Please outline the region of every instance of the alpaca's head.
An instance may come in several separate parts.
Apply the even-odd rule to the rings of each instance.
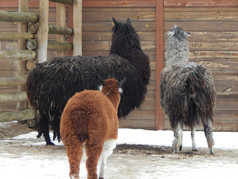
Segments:
[[[114,18],[112,18],[114,23],[114,25],[112,29],[113,34],[112,35],[112,41],[110,53],[112,54],[116,54],[120,56],[124,57],[129,53],[131,49],[137,49],[141,50],[141,48],[139,38],[134,28],[131,23],[131,19],[130,21],[129,17],[125,23],[119,22]]]
[[[180,27],[176,25],[173,25],[175,26],[168,31],[168,35],[169,39],[171,37],[177,38],[178,40],[185,39],[190,36],[191,33],[189,32],[187,32]]]
[[[175,25],[174,26],[174,27],[169,30],[168,33],[168,37],[166,55],[166,66],[179,62],[182,62],[189,61],[189,48],[188,37],[190,36],[190,32],[187,32],[180,27]]]
[[[119,82],[116,79],[112,78],[113,79],[108,79],[104,81],[102,81],[102,84],[103,85],[99,86],[99,90],[108,98],[109,98],[109,99],[115,107],[117,109],[119,105],[120,99],[120,94],[122,94],[123,90],[122,91],[122,86],[123,86],[126,80],[127,79],[124,79]]]

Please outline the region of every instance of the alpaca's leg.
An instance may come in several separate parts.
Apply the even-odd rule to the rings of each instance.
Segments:
[[[214,154],[213,148],[214,144],[213,134],[212,129],[212,118],[209,116],[208,115],[205,119],[204,121],[203,119],[204,132],[207,140],[208,146],[210,150],[210,154]]]
[[[97,169],[98,161],[102,152],[102,147],[103,149],[102,145],[86,145],[86,151],[87,157],[86,164],[88,175],[88,179],[97,179]]]
[[[99,179],[104,179],[104,169],[106,164],[106,160],[103,156],[100,161],[100,168]]]
[[[47,120],[47,116],[43,115],[41,111],[40,113],[40,117],[39,124],[40,132],[38,136],[36,137],[40,137],[40,136],[42,132],[46,142],[46,145],[54,145],[53,141],[52,143],[49,135],[49,121]]]
[[[71,146],[66,146],[66,150],[69,161],[70,168],[70,172],[69,174],[71,179],[79,179],[79,169],[80,163],[83,153],[82,146],[80,145],[75,145]]]
[[[100,168],[99,179],[103,179],[104,177],[104,171],[106,164],[107,159],[113,152],[113,150],[116,146],[116,140],[110,139],[112,140],[108,140],[104,143],[103,148],[102,155],[101,153]]]
[[[174,135],[174,139],[172,147],[173,152],[176,153],[180,150],[178,149],[182,149],[182,134],[183,130],[182,129],[182,125],[183,125],[181,121],[179,121],[175,127],[173,129]]]
[[[196,126],[194,126],[191,128],[191,132],[192,146],[192,151],[198,151],[196,144],[195,136]]]
[[[181,133],[181,145],[180,143],[179,151],[182,151],[182,145],[183,137],[183,133]],[[182,129],[183,131],[183,128]]]
[[[59,143],[61,138],[60,137],[60,116],[56,116],[58,115],[54,116],[50,123],[52,127],[53,133],[53,139],[54,141],[57,137]]]

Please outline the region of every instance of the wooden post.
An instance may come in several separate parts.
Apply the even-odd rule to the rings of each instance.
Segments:
[[[38,44],[37,59],[39,63],[41,63],[45,61],[47,61],[47,55],[48,37],[48,23],[49,5],[49,0],[40,0],[40,6],[39,15],[40,13],[39,20],[39,26],[37,38],[38,38]]]
[[[20,77],[26,74],[27,70],[26,65],[26,61],[19,61],[18,64],[18,77]],[[28,0],[19,0],[19,12],[28,12]],[[27,32],[28,29],[27,24],[28,23],[18,23],[18,32]],[[27,108],[27,102],[25,101],[18,101],[17,104],[17,110],[23,110]],[[18,40],[18,49],[21,50],[25,50],[26,48],[26,40]],[[25,86],[23,85],[19,85],[18,88],[18,92],[22,92],[25,91]]]
[[[56,6],[56,25],[62,27],[66,27],[66,20],[65,5],[63,4],[57,3]],[[59,42],[65,42],[65,36],[61,35],[56,35],[56,41]],[[64,51],[57,51],[56,54],[56,56],[64,56]]]
[[[164,44],[163,40],[164,28],[164,0],[156,0],[156,125],[156,130],[162,130],[164,127],[164,118],[163,111],[160,104],[160,73],[162,70],[164,66]]]
[[[68,27],[72,29],[73,31],[73,6],[69,6],[68,9]],[[73,34],[69,36],[69,42],[73,44]],[[71,56],[73,55],[73,51],[71,51],[67,54]]]
[[[82,0],[74,0],[73,7],[73,30],[74,34],[73,35],[73,56],[80,55],[82,55]]]

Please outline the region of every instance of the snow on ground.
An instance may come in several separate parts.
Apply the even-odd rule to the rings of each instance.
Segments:
[[[158,131],[142,130],[138,129],[134,130],[130,129],[119,129],[118,145],[119,144],[134,144],[153,145],[166,146],[170,146],[172,145],[173,137],[173,132],[171,131]],[[214,132],[215,148],[226,149],[238,149],[238,132]],[[207,144],[205,136],[203,131],[197,131],[195,135],[196,135],[197,148],[198,147],[207,147]],[[189,131],[184,131],[183,134],[183,147],[191,147],[191,136]]]
[[[115,154],[109,159],[109,163],[111,166],[106,167],[106,178],[140,179],[141,178],[146,179],[167,178],[165,179],[176,178],[206,178],[229,177],[229,179],[238,177],[238,156],[230,161],[216,159],[214,163],[212,161],[209,154],[204,133],[199,131],[196,135],[197,144],[198,148],[205,148],[206,153],[201,154],[186,158],[186,155],[175,154],[153,155],[137,155]],[[68,160],[62,143],[55,142],[57,146],[45,146],[44,138],[36,139],[37,132],[30,132],[30,133],[7,139],[0,141],[1,148],[0,153],[0,178],[6,178],[13,179],[17,178],[32,179],[62,179],[69,178],[68,175],[69,169]],[[118,144],[137,144],[159,146],[171,146],[173,139],[173,135],[172,131],[155,131],[135,129],[119,129]],[[218,158],[219,156],[219,150],[227,150],[228,153],[231,149],[238,150],[238,132],[214,132],[215,146],[215,152],[218,151]],[[183,136],[183,147],[191,149],[191,140],[189,131],[184,131]],[[81,165],[82,170],[79,172],[83,178],[86,178],[86,169]],[[194,163],[203,156],[204,161]],[[20,150],[18,152],[14,150]]]

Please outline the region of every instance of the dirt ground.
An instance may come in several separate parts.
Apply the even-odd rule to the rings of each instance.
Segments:
[[[188,148],[184,148],[182,152],[178,154],[173,154],[170,147],[160,146],[132,145],[118,145],[113,154],[108,160],[107,167],[105,172],[106,178],[121,178],[125,179],[130,178],[135,179],[146,178],[150,179],[157,178],[202,178],[214,178],[221,177],[238,178],[238,150],[229,150],[215,149],[215,155],[210,155],[207,148],[202,148],[197,152],[193,152]],[[1,153],[14,154],[15,157],[24,155],[27,151],[28,156],[46,157],[55,158],[63,156],[67,159],[65,156],[65,147],[61,145],[60,146],[30,145],[24,145],[24,140],[18,140],[16,143],[12,142],[5,142],[0,144],[0,159],[1,157]],[[28,128],[26,124],[13,123],[13,124],[6,126],[0,126],[0,141],[10,137],[12,137],[31,132],[33,130]]]

